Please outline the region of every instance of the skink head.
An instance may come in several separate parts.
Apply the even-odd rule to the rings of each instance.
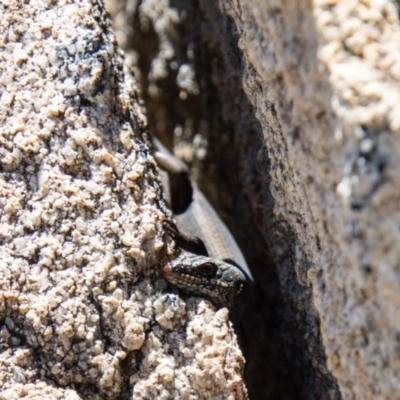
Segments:
[[[203,256],[196,255],[191,253],[182,253],[179,257],[165,265],[163,269],[163,274],[166,280],[173,284],[186,293],[206,297],[218,307],[227,307],[233,309],[236,305],[239,298],[243,291],[246,284],[246,278],[240,269],[226,262]]]

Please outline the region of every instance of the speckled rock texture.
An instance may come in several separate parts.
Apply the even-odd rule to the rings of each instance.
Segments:
[[[183,299],[174,294],[160,276],[160,265],[176,251],[171,239],[164,234],[164,222],[172,217],[165,205],[158,178],[158,171],[150,152],[146,121],[136,82],[124,66],[123,54],[118,47],[101,1],[0,0],[0,399],[167,399],[246,399],[247,395],[241,376],[245,365],[225,308],[216,312],[211,304],[200,299]]]
[[[400,306],[400,220],[399,216],[400,180],[400,49],[399,2],[386,0],[322,0],[310,1],[240,0],[199,1],[167,0],[127,0],[109,3],[119,40],[128,53],[131,64],[137,69],[151,128],[191,165],[193,174],[228,223],[245,253],[259,287],[256,305],[248,313],[248,363],[246,381],[251,399],[400,399],[400,327],[398,313]]]

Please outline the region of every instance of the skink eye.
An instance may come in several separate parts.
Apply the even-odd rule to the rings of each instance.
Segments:
[[[205,276],[208,276],[214,273],[216,269],[216,267],[212,264],[203,264],[199,269],[200,273]]]

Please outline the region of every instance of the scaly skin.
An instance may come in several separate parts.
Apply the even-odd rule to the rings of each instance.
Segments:
[[[235,309],[247,283],[247,279],[244,273],[238,268],[224,261],[219,260],[186,252],[185,252],[164,266],[163,273],[165,279],[186,293],[205,297],[218,307],[227,307],[231,309]]]

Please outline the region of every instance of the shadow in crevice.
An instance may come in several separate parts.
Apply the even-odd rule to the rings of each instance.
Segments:
[[[150,25],[143,32],[137,10],[133,22],[135,35],[130,45],[139,55],[139,65],[143,77],[141,81],[150,127],[171,148],[174,141],[173,132],[177,126],[183,127],[180,138],[189,143],[199,137],[206,141],[206,153],[199,157],[194,150],[191,166],[199,181],[200,186],[230,228],[245,255],[256,282],[255,300],[244,321],[249,357],[245,378],[251,399],[321,399],[332,388],[336,389],[334,380],[326,369],[318,322],[302,305],[312,303],[309,288],[300,285],[294,268],[295,258],[296,236],[289,223],[274,214],[274,200],[270,190],[272,182],[270,171],[277,166],[272,164],[266,144],[269,135],[282,135],[268,126],[263,127],[256,117],[253,107],[243,90],[243,80],[246,72],[241,51],[238,47],[239,34],[231,18],[222,14],[216,2],[171,0],[171,5],[181,17],[179,23],[165,28],[175,52],[168,65],[190,64],[194,69],[199,90],[199,95],[188,93],[182,98],[182,91],[177,84],[177,69],[167,68],[167,74],[160,80],[149,82],[148,77],[152,60],[159,50],[158,32]],[[272,118],[277,119],[274,104],[264,103]],[[148,91],[150,85],[156,84],[159,90],[158,96],[151,96]]]

